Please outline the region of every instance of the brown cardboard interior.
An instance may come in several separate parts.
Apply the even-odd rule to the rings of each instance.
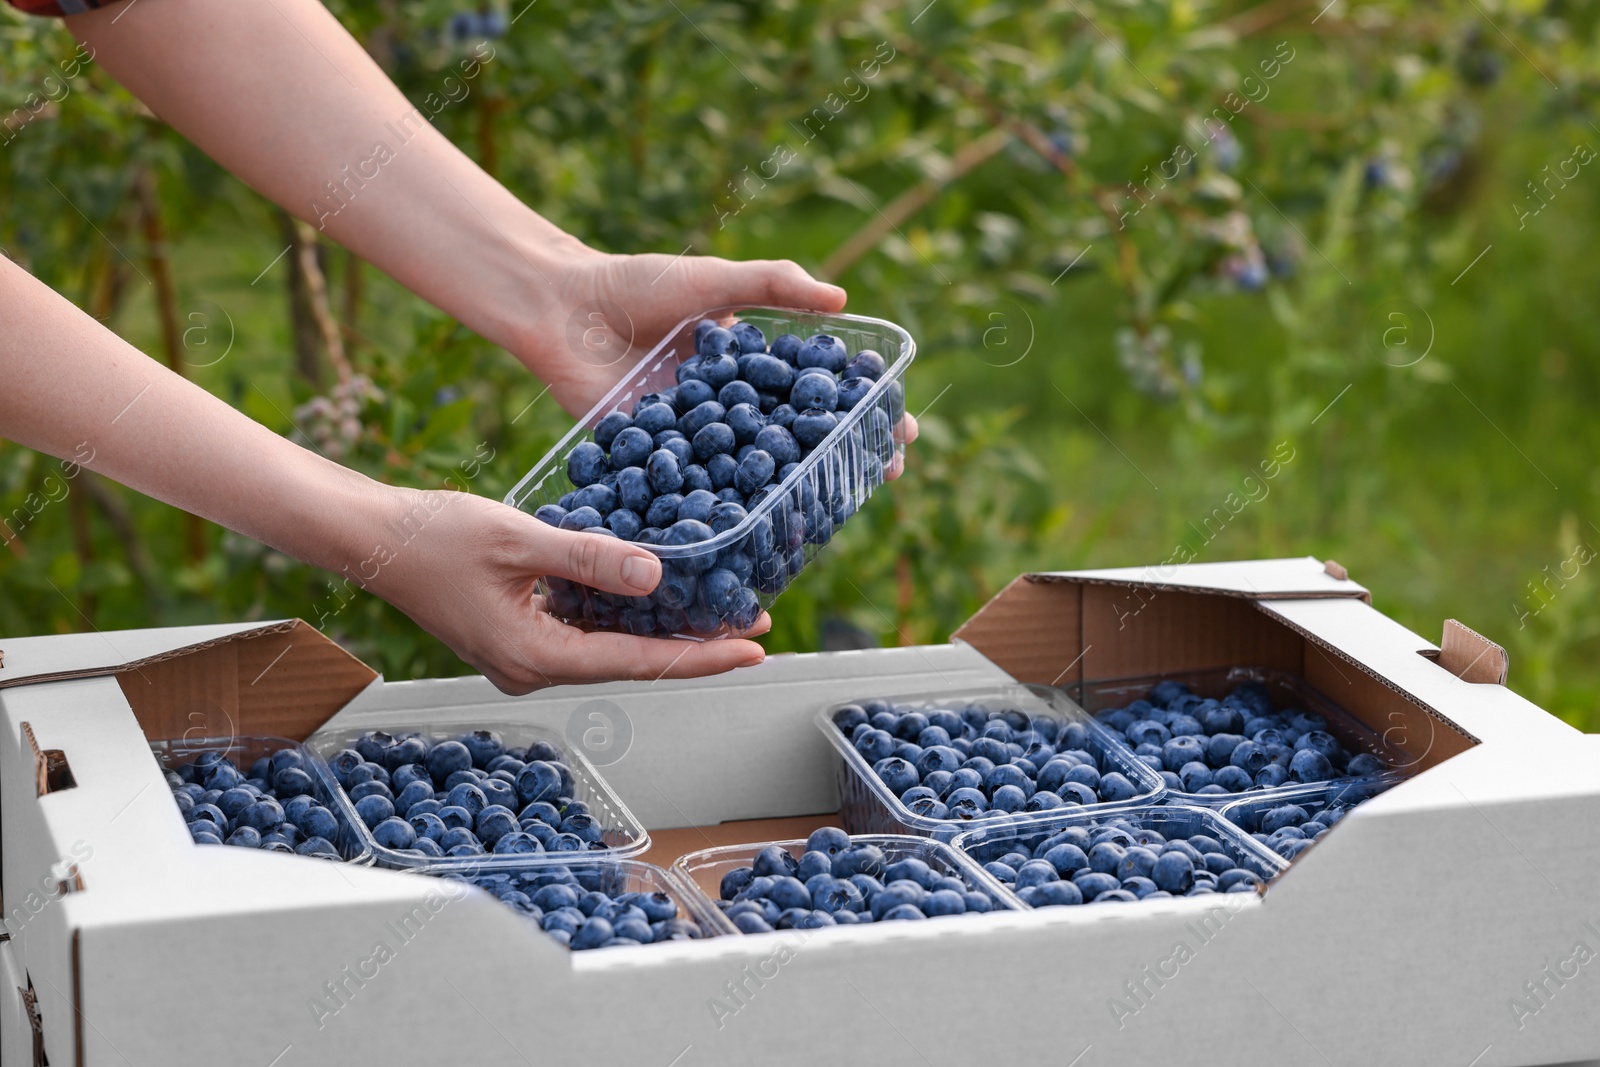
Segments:
[[[257,629],[128,665],[114,672],[145,735],[152,739],[230,738],[243,735],[270,735],[302,741],[379,676],[375,672],[301,619],[289,623]]]
[[[1059,575],[1022,575],[1007,586],[955,633],[1020,681],[1074,688],[1089,683],[1235,667],[1265,668],[1294,674],[1349,712],[1377,736],[1393,763],[1417,772],[1475,745],[1477,740],[1436,710],[1399,691],[1338,651],[1261,610],[1256,598],[1229,592],[1202,592],[1130,582],[1082,581]]]

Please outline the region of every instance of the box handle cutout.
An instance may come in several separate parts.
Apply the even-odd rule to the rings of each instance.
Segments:
[[[1339,581],[1344,581],[1348,580],[1348,574],[1347,569],[1335,561],[1330,559],[1324,562],[1324,572],[1329,576]]]
[[[1463,680],[1475,684],[1505,685],[1508,677],[1509,657],[1504,647],[1491,641],[1454,619],[1447,619],[1444,624],[1439,652],[1434,653],[1430,650],[1423,655]]]
[[[22,731],[32,753],[34,766],[34,773],[37,795],[43,797],[48,793],[76,787],[76,781],[64,751],[60,749],[40,750],[30,722],[23,722]]]

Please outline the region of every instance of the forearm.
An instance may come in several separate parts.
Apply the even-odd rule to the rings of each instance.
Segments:
[[[0,436],[92,469],[139,491],[261,541],[307,562],[337,571],[372,551],[365,531],[379,524],[389,494],[385,488],[280,437],[131,347],[9,261],[0,256],[0,305],[7,328],[0,334]]]
[[[556,303],[565,265],[592,253],[517,200],[437,131],[317,0],[218,4],[211,0],[144,0],[105,8],[68,19],[70,28],[94,49],[95,60],[165,120],[236,175],[483,336],[506,347],[519,348],[540,310]]]

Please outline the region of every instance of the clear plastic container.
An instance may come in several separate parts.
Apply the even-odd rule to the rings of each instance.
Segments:
[[[1247,666],[1149,675],[1116,680],[1081,683],[1064,688],[1069,697],[1096,718],[1101,711],[1124,707],[1133,701],[1145,698],[1155,685],[1166,680],[1183,683],[1199,696],[1219,699],[1244,682],[1257,682],[1265,687],[1276,710],[1302,709],[1320,714],[1326,721],[1328,731],[1352,754],[1368,753],[1399,769],[1414,763],[1415,758],[1330,698],[1292,673],[1271,669]],[[1279,787],[1256,787],[1236,793],[1202,794],[1169,789],[1166,794],[1168,802],[1218,808],[1246,797],[1277,794],[1287,790],[1306,788],[1308,783],[1289,782]],[[1370,778],[1403,779],[1401,770],[1391,770],[1380,774],[1332,779],[1336,782],[1352,782]]]
[[[1032,852],[1033,848],[1052,834],[1072,826],[1095,827],[1117,820],[1124,820],[1132,825],[1157,831],[1169,840],[1205,835],[1218,841],[1236,866],[1252,872],[1265,884],[1285,870],[1289,863],[1225,820],[1213,809],[1175,804],[1161,804],[1103,813],[1084,812],[1059,818],[1048,824],[1027,826],[984,824],[974,827],[956,838],[952,846],[978,866],[994,861],[1014,849]]]
[[[882,850],[888,864],[911,858],[920,859],[937,873],[960,879],[970,890],[988,896],[996,910],[1016,910],[1022,907],[1016,897],[970,859],[949,845],[923,837],[900,834],[852,834],[851,843],[874,845]],[[798,860],[805,852],[806,840],[788,840],[716,847],[685,854],[674,863],[673,870],[702,895],[720,915],[720,886],[723,876],[737,868],[751,865],[759,850],[774,844],[779,845]]]
[[[1347,780],[1319,785],[1303,786],[1293,790],[1280,790],[1235,801],[1220,809],[1221,817],[1256,841],[1260,846],[1290,861],[1305,847],[1291,844],[1300,838],[1291,837],[1274,842],[1266,839],[1270,833],[1264,826],[1292,825],[1298,828],[1308,821],[1321,821],[1320,816],[1332,809],[1343,815],[1359,804],[1398,784],[1402,779],[1395,777]],[[1305,818],[1282,809],[1292,805],[1304,813]],[[1320,839],[1321,833],[1314,833],[1310,840]],[[1275,812],[1281,812],[1275,819],[1270,817]]]
[[[888,368],[860,402],[742,522],[704,541],[686,545],[644,545],[663,560],[663,579],[655,592],[645,597],[618,596],[563,579],[542,579],[539,588],[551,613],[584,629],[623,631],[647,636],[724,637],[745,629],[781,593],[882,482],[904,447],[893,432],[904,413],[903,375],[915,356],[915,343],[905,330],[885,320],[845,314],[824,314],[786,309],[727,307],[692,315],[677,326],[511,490],[504,501],[531,514],[576,488],[566,472],[573,448],[593,440],[596,426],[613,410],[631,414],[635,400],[675,385],[678,364],[694,355],[693,326],[703,319],[749,322],[761,328],[770,341],[783,332],[805,337],[824,332],[840,338],[850,353],[872,348],[883,356]],[[740,581],[730,589],[718,584],[711,604],[700,593],[714,588],[702,578],[720,564]]]
[[[550,882],[563,868],[572,875],[572,883],[585,891],[600,891],[614,897],[626,892],[665,893],[678,905],[678,917],[694,921],[699,927],[703,938],[737,934],[736,928],[698,889],[679,874],[638,860],[577,861],[559,866],[542,863],[528,863],[478,870],[462,868],[429,872],[444,877],[467,881],[497,896],[498,887],[509,884],[530,896],[539,886]],[[525,915],[515,903],[507,905]]]
[[[1027,823],[1047,821],[1067,811],[1093,811],[1114,810],[1159,801],[1166,791],[1161,776],[1068,701],[1060,691],[1049,687],[1014,684],[975,689],[882,698],[897,708],[908,707],[923,710],[944,707],[956,710],[973,704],[996,710],[1018,710],[1030,720],[1049,719],[1060,725],[1080,721],[1089,731],[1088,750],[1096,757],[1102,771],[1119,771],[1135,785],[1139,793],[1128,800],[997,816],[982,820]],[[886,784],[833,720],[839,709],[860,700],[836,704],[819,713],[816,723],[840,756],[841,823],[851,833],[915,833],[947,842],[977,824],[973,820],[932,818],[914,813]]]
[[[449,857],[418,856],[378,845],[371,830],[354,813],[354,807],[329,766],[326,770],[329,783],[349,807],[354,825],[379,866],[439,873],[460,869],[490,871],[516,868],[520,865],[573,864],[588,861],[631,859],[640,855],[651,847],[648,832],[579,750],[574,750],[558,733],[524,723],[493,722],[476,724],[467,730],[456,724],[408,724],[388,732],[398,740],[422,734],[442,741],[459,738],[477,729],[497,732],[505,746],[524,748],[541,741],[558,750],[572,777],[574,788],[573,798],[584,802],[601,828],[603,849],[574,852],[551,852]],[[375,731],[370,727],[319,730],[305,745],[327,765],[339,751],[353,746],[358,738]],[[520,814],[522,805],[519,799],[515,813]]]
[[[253,762],[286,748],[299,752],[312,769],[313,796],[333,813],[338,823],[338,834],[332,842],[346,862],[369,865],[375,860],[359,827],[359,821],[346,795],[336,785],[322,760],[309,748],[289,739],[269,736],[247,736],[234,738],[159,739],[148,742],[163,771],[175,772],[204,753],[215,752],[227,757],[241,773],[247,776]]]

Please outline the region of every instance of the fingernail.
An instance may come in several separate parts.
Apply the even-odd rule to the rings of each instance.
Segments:
[[[742,668],[755,666],[764,662],[765,654],[763,651],[752,654],[740,662],[738,666]]]
[[[659,564],[651,558],[631,554],[623,563],[621,570],[621,578],[626,585],[643,593],[653,590],[659,581]]]

